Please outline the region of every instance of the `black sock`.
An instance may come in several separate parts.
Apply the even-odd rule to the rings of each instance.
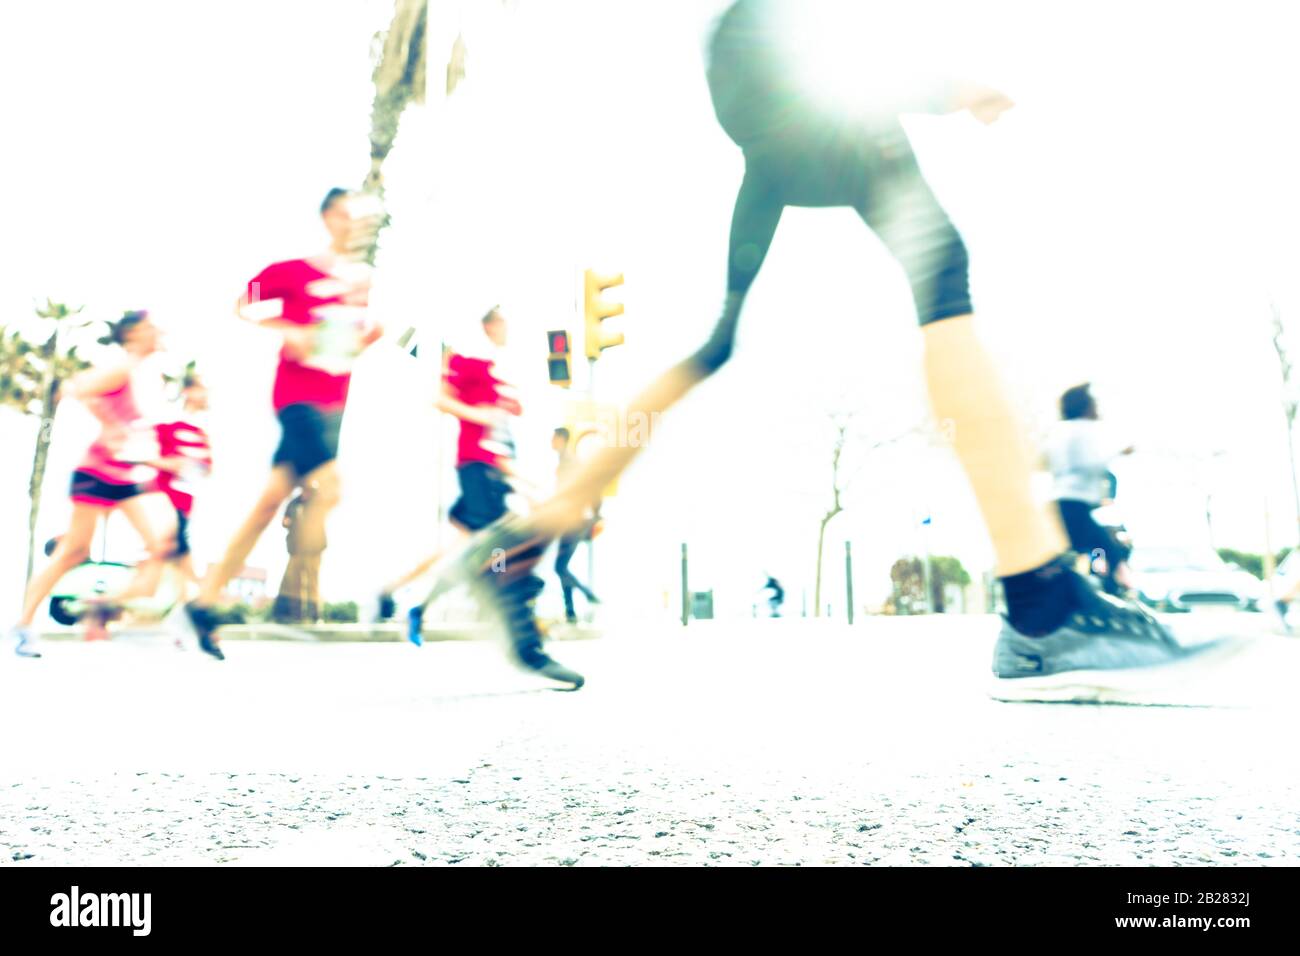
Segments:
[[[1074,609],[1075,595],[1071,569],[1067,558],[1060,557],[1034,570],[1002,578],[1007,607],[1007,617],[1018,632],[1027,636],[1043,636],[1059,628]]]

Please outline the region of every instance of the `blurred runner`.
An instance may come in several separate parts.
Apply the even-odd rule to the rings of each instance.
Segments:
[[[208,389],[192,368],[187,368],[181,381],[181,400],[180,417],[157,426],[160,455],[157,486],[167,497],[176,514],[176,531],[174,545],[167,561],[177,569],[178,600],[183,604],[187,598],[189,585],[198,585],[198,577],[193,566],[189,535],[189,528],[198,484],[212,472],[212,458],[209,439],[203,425],[209,405]]]
[[[359,354],[381,337],[382,329],[367,316],[371,269],[363,257],[382,215],[374,198],[337,188],[327,194],[319,210],[331,242],[327,250],[314,257],[273,263],[252,279],[236,307],[239,317],[282,334],[283,341],[271,399],[283,436],[273,457],[271,477],[255,506],[231,540],[222,560],[210,567],[196,599],[186,606],[185,620],[202,650],[218,660],[225,658],[216,640],[217,619],[213,610],[230,578],[244,566],[247,556],[294,489],[301,484],[311,491],[301,522],[301,551],[316,556],[324,549],[326,518],[339,500],[339,480],[335,462],[353,362]]]
[[[491,374],[491,358],[474,359],[448,349],[442,355],[441,380],[435,408],[457,418],[460,426],[457,447],[456,470],[462,493],[449,512],[448,522],[457,541],[506,513],[505,500],[512,487],[504,478],[508,462],[515,454],[506,416],[520,414],[518,402],[511,398],[506,387]],[[447,548],[436,551],[401,576],[383,587],[378,597],[378,619],[387,620],[397,612],[393,594],[423,577],[446,555]],[[478,351],[490,354],[505,346],[508,329],[503,315],[494,307],[480,321],[486,340]],[[408,639],[417,645],[422,644],[423,613],[436,595],[430,594],[424,601],[407,610]],[[488,512],[494,517],[483,520]]]
[[[514,387],[500,378],[499,353],[507,344],[507,321],[496,306],[482,317],[481,324],[487,340],[487,357],[474,357],[449,351],[444,358],[444,376],[437,408],[459,419],[460,429],[457,450],[457,477],[462,493],[449,512],[450,524],[463,536],[484,529],[508,513],[507,496],[521,483],[514,467],[516,449],[509,422],[522,412]],[[513,658],[524,668],[577,689],[584,683],[582,676],[553,660],[542,650],[543,638],[533,606],[545,583],[532,572],[544,549],[544,545],[520,553],[507,564],[503,563],[480,580],[485,604],[498,610],[510,642]],[[424,609],[440,593],[436,587],[425,600],[408,610],[408,638],[421,645]],[[387,589],[386,595],[430,570],[441,555],[434,555]]]
[[[61,390],[61,395],[79,399],[100,423],[100,433],[72,474],[70,493],[73,505],[68,530],[58,538],[49,563],[29,581],[19,619],[10,633],[16,640],[16,654],[25,657],[40,657],[32,625],[38,608],[65,573],[88,559],[97,523],[115,509],[123,514],[142,539],[147,553],[130,585],[103,601],[117,603],[154,592],[165,556],[170,552],[169,529],[159,531],[142,500],[156,488],[157,469],[148,463],[158,458],[158,448],[153,431],[143,420],[133,392],[132,377],[146,359],[160,349],[160,333],[145,311],[132,311],[111,324],[107,342],[119,347],[112,359],[73,377]]]

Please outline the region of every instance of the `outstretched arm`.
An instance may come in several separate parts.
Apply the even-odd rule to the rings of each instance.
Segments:
[[[285,354],[291,359],[300,360],[310,355],[315,339],[316,331],[313,327],[285,320],[283,316],[283,300],[279,298],[253,300],[246,293],[237,300],[235,311],[238,317],[253,324],[279,332],[283,335]]]
[[[135,359],[129,358],[109,367],[89,369],[73,376],[66,387],[66,393],[83,400],[90,397],[115,391],[127,383],[132,372],[138,363]]]
[[[444,380],[439,396],[435,401],[435,407],[440,411],[454,416],[459,419],[490,427],[497,425],[505,418],[507,413],[494,406],[472,406],[455,397],[454,389]]]

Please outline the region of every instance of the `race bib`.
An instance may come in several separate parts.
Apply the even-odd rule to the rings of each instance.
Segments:
[[[336,266],[332,274],[309,284],[308,291],[315,298],[335,298],[341,301],[316,306],[311,313],[316,322],[312,352],[301,364],[335,375],[348,374],[362,350],[362,339],[368,330],[368,295],[371,271],[367,264],[360,262],[345,262]]]
[[[365,330],[366,309],[340,304],[333,304],[319,307],[312,312],[318,321],[312,352],[301,364],[337,375],[348,374],[362,350],[361,340]]]

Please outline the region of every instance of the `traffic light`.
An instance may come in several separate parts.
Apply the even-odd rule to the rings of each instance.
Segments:
[[[585,354],[590,359],[598,359],[603,349],[624,343],[623,333],[606,333],[602,324],[605,319],[622,314],[625,308],[620,304],[602,302],[602,294],[605,290],[623,284],[622,273],[612,276],[601,276],[589,268],[584,274],[584,304]]]
[[[564,330],[556,330],[547,332],[549,353],[548,364],[548,373],[550,382],[565,388],[571,386],[571,372],[570,367],[571,345],[568,332]]]

